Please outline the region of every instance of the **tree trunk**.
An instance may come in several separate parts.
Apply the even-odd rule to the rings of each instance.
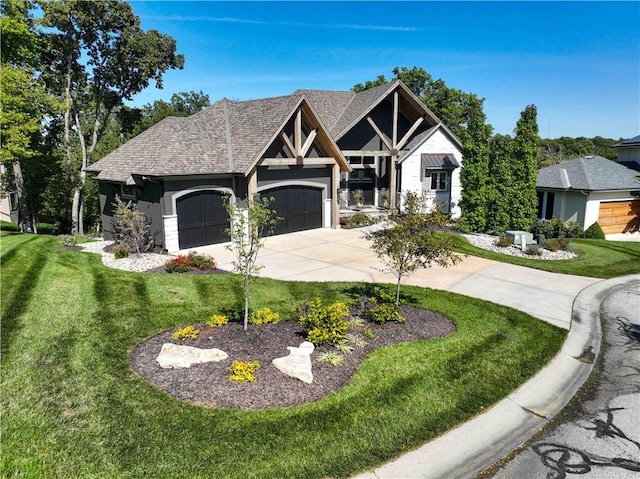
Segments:
[[[36,232],[33,218],[30,213],[28,198],[24,183],[24,178],[22,172],[21,166],[19,161],[14,161],[13,164],[13,174],[16,193],[18,201],[18,227],[20,232],[27,233],[32,233]]]
[[[244,313],[244,328],[245,332],[248,328],[249,308],[249,277],[247,276],[245,277],[244,298],[245,302]]]
[[[400,302],[400,295],[401,281],[402,275],[398,275],[398,278],[396,286],[396,303],[395,301],[396,306],[399,306]]]

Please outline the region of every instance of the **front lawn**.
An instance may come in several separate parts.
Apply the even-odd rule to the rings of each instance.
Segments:
[[[577,258],[566,260],[546,260],[523,258],[496,253],[472,245],[462,236],[455,234],[455,248],[457,252],[503,262],[538,269],[551,272],[606,279],[640,272],[640,242],[622,242],[587,239],[571,239],[571,245],[578,254]]]
[[[370,354],[347,387],[316,402],[296,407],[258,411],[211,409],[190,405],[169,397],[133,372],[128,362],[132,347],[159,331],[207,320],[214,312],[231,310],[242,303],[241,281],[234,275],[189,276],[129,273],[105,268],[97,255],[59,249],[54,237],[14,234],[0,238],[2,303],[1,399],[2,477],[185,478],[207,477],[232,478],[346,477],[406,452],[483,411],[533,375],[558,352],[566,332],[509,308],[440,291],[404,286],[403,293],[411,304],[443,313],[456,323],[457,331],[448,337],[388,347]],[[319,296],[327,302],[339,299],[353,301],[363,285],[352,283],[295,283],[261,279],[256,283],[253,307],[268,307],[286,316],[299,302]]]

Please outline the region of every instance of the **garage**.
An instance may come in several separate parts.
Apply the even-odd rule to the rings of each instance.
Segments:
[[[276,211],[276,216],[283,218],[276,226],[274,234],[281,234],[317,228],[322,228],[322,189],[310,187],[293,185],[289,186],[271,189],[261,192],[261,196],[274,198],[271,208]]]
[[[605,234],[613,234],[637,231],[639,226],[640,200],[628,200],[626,201],[619,201],[601,202],[599,208],[598,222],[603,230]]]
[[[229,226],[221,192],[207,190],[197,192],[183,196],[176,201],[178,224],[179,249],[185,249],[205,245],[229,241],[229,236],[224,232]]]

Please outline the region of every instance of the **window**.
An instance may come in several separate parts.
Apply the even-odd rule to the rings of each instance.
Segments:
[[[121,185],[121,195],[120,195],[123,200],[137,200],[136,190],[134,186]]]
[[[430,176],[431,180],[430,190],[435,191],[447,190],[448,182],[448,172],[431,172]],[[426,171],[425,175],[428,173]]]
[[[16,193],[15,192],[11,192],[8,194],[9,206],[10,211],[12,211],[17,210],[18,206],[18,198]]]

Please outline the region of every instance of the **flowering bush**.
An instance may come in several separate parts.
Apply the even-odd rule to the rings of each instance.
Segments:
[[[231,374],[227,376],[230,380],[238,382],[255,382],[255,372],[260,368],[260,364],[258,360],[250,361],[242,361],[234,360],[229,370]]]
[[[190,339],[196,339],[200,331],[196,329],[191,325],[190,325],[176,331],[172,334],[173,339],[179,339],[183,340]]]
[[[219,314],[213,314],[209,321],[206,324],[213,328],[222,326],[228,323],[228,319],[226,316]]]
[[[170,260],[165,263],[165,270],[170,273],[184,273],[195,269],[206,270],[215,270],[217,266],[213,258],[206,255],[200,255],[193,251],[186,255],[182,255]]]

